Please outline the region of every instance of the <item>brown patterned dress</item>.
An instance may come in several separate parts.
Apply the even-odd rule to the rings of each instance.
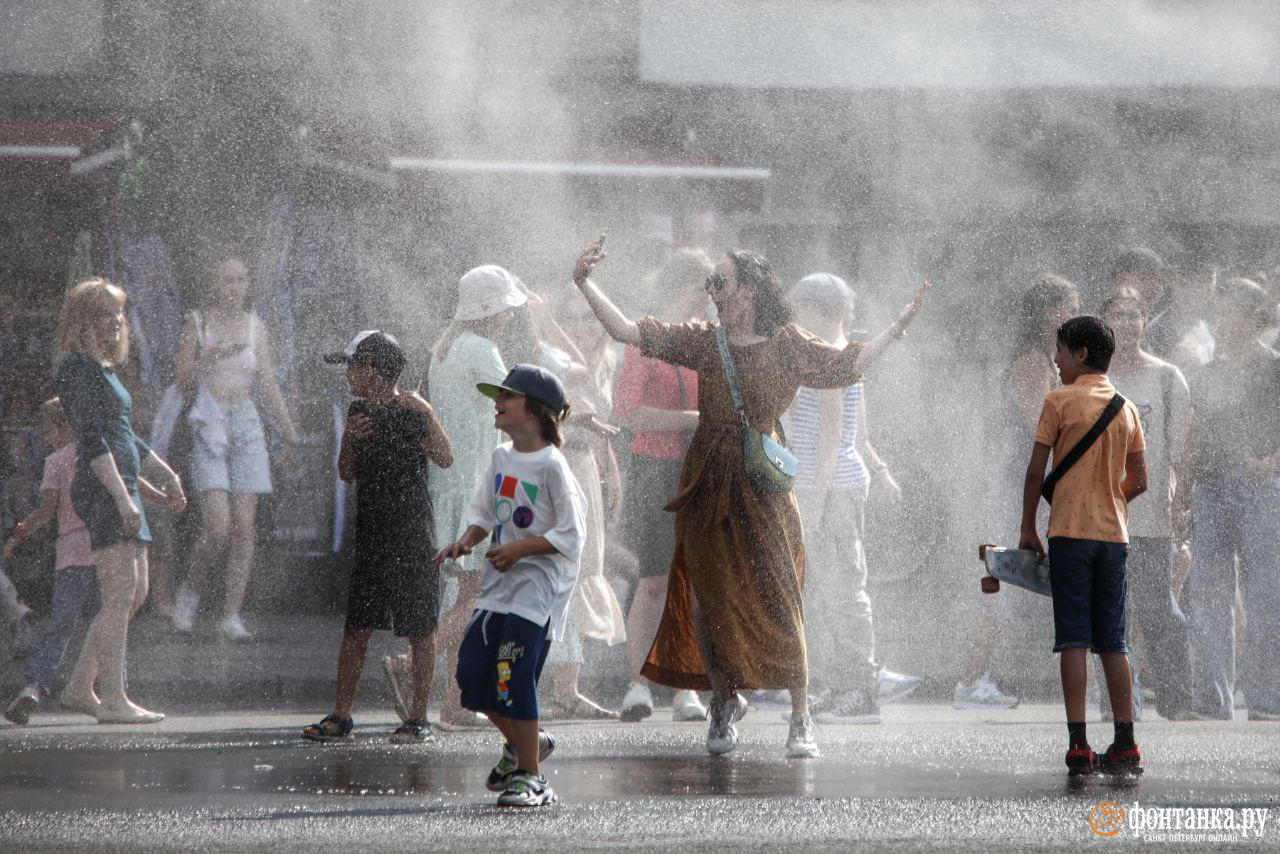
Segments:
[[[665,509],[676,513],[676,539],[664,616],[642,672],[650,680],[682,689],[707,690],[711,687],[695,635],[695,600],[707,625],[716,668],[735,689],[787,689],[807,677],[802,598],[804,552],[801,524],[794,493],[772,494],[756,490],[743,469],[742,432],[718,353],[714,324],[705,322],[668,325],[647,317],[638,322],[643,354],[699,372],[700,418],[685,459],[678,492]],[[854,366],[861,345],[854,343],[843,351],[791,323],[760,343],[731,347],[748,418],[753,427],[770,433],[800,388],[845,388],[861,379]]]

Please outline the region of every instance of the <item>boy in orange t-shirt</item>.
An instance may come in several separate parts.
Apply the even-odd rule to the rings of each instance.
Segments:
[[[1133,737],[1133,706],[1131,674],[1125,639],[1125,607],[1128,503],[1147,489],[1144,439],[1137,409],[1127,400],[1101,435],[1055,485],[1048,530],[1056,651],[1059,655],[1070,742],[1065,761],[1072,774],[1094,771],[1141,773],[1140,753]],[[1088,433],[1116,392],[1106,374],[1115,346],[1112,330],[1098,318],[1085,315],[1068,320],[1058,328],[1055,360],[1063,385],[1046,395],[1025,480],[1020,547],[1045,554],[1036,526],[1036,511],[1051,451],[1055,465]],[[1087,743],[1085,719],[1088,653],[1092,648],[1101,658],[1114,715],[1115,740],[1102,757],[1095,755]]]

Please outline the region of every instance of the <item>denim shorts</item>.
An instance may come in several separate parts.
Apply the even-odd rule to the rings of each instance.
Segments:
[[[230,404],[219,404],[224,414],[228,441],[225,451],[216,454],[197,434],[194,442],[191,478],[195,493],[218,490],[239,494],[269,494],[272,490],[269,461],[263,426],[256,407],[251,400]]]
[[[550,647],[547,625],[540,626],[517,615],[478,610],[473,613],[459,651],[456,678],[461,691],[461,706],[470,710],[517,720],[539,720],[537,684]]]
[[[1125,608],[1127,544],[1063,537],[1051,537],[1048,548],[1055,629],[1054,653],[1069,648],[1086,648],[1098,653],[1127,652]]]

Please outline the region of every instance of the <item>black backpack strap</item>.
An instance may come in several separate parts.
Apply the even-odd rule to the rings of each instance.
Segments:
[[[1091,447],[1107,428],[1123,406],[1126,400],[1117,392],[1109,402],[1096,422],[1085,435],[1063,458],[1046,477],[1041,490],[1041,494],[1047,502],[1052,503],[1052,498],[1056,485],[1067,472]]]

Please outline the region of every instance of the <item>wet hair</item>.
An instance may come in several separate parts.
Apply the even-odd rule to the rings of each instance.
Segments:
[[[1151,275],[1161,272],[1165,269],[1165,264],[1159,255],[1151,249],[1143,247],[1135,247],[1119,252],[1112,260],[1111,271],[1113,282],[1116,277],[1128,275]]]
[[[1237,277],[1218,284],[1215,294],[1215,301],[1220,304],[1226,302],[1243,310],[1248,318],[1260,331],[1275,322],[1275,308],[1265,289],[1259,283],[1247,278]]]
[[[1085,315],[1072,318],[1063,323],[1057,330],[1057,340],[1071,352],[1087,349],[1086,365],[1095,370],[1104,372],[1108,370],[1115,348],[1114,334],[1108,324],[1098,317]]]
[[[1013,362],[1030,352],[1041,351],[1045,332],[1044,325],[1044,314],[1048,309],[1065,304],[1078,294],[1076,286],[1066,279],[1053,273],[1044,272],[1036,276],[1027,290],[1023,294],[1017,319],[1012,358]]]
[[[1146,320],[1146,308],[1141,296],[1135,288],[1123,286],[1115,289],[1108,295],[1102,304],[1100,313],[1103,317],[1118,306],[1131,304],[1138,310],[1144,321]]]
[[[554,413],[550,407],[535,399],[526,396],[523,397],[527,411],[532,415],[537,418],[540,424],[542,438],[549,443],[557,448],[562,447],[564,441],[561,429],[561,422],[567,420],[571,412],[571,405],[567,401],[559,414]]]
[[[736,250],[726,253],[734,264],[736,284],[741,287],[749,287],[753,294],[755,310],[755,334],[769,336],[793,319],[793,309],[767,259],[758,253],[748,250]]]
[[[96,359],[103,355],[94,351],[92,325],[98,316],[107,311],[123,310],[128,299],[122,289],[103,278],[95,277],[81,282],[68,291],[64,299],[57,329],[57,342],[66,353],[84,352]],[[124,364],[128,360],[129,344],[129,325],[127,319],[122,328],[119,342],[114,353],[106,354],[110,363],[117,366]]]

